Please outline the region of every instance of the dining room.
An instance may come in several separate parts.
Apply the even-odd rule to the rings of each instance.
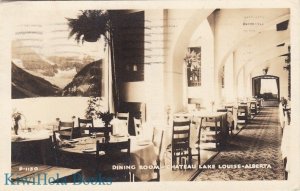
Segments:
[[[11,142],[12,169],[17,172],[20,166],[34,167],[39,166],[37,172],[20,171],[20,177],[34,178],[38,173],[60,171],[64,176],[52,181],[59,182],[64,177],[68,178],[68,182],[96,181],[99,176],[109,182],[185,181],[222,180],[253,180],[270,179],[283,180],[294,173],[286,165],[290,154],[287,141],[292,122],[291,117],[291,89],[290,72],[291,54],[289,9],[221,9],[194,9],[189,11],[182,9],[74,10],[68,9],[59,14],[52,10],[34,12],[25,16],[21,11],[15,24],[12,44],[11,75],[11,101],[12,105]],[[269,155],[244,162],[240,153],[259,149],[255,143],[262,146]],[[231,169],[241,172],[249,172],[245,165],[258,164],[254,169],[259,171],[260,177],[251,174],[239,179]],[[269,140],[261,141],[260,136],[273,135]],[[276,157],[270,162],[265,162],[272,152]],[[277,176],[270,176],[269,164]],[[234,175],[229,178],[223,175],[228,171]],[[271,145],[275,145],[275,150],[270,149]]]

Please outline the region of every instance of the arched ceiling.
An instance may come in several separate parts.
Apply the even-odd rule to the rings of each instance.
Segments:
[[[276,31],[276,25],[281,22],[285,21],[289,19],[289,9],[252,9],[232,10],[228,10],[221,10],[216,16],[218,22],[215,22],[217,26],[215,40],[216,38],[218,48],[216,57],[219,67],[217,68],[221,69],[230,54],[238,49],[242,45],[250,38],[254,37],[263,32],[271,30]]]
[[[288,53],[288,46],[290,43],[290,32],[289,27],[286,29],[281,31],[276,29],[279,23],[273,23],[273,26],[269,26],[269,30],[265,30],[262,32],[260,32],[256,35],[249,38],[242,43],[237,47],[235,51],[236,55],[237,69],[236,78],[238,74],[239,75],[242,68],[245,67],[247,68],[248,74],[256,67],[260,64],[263,64],[268,61],[271,65],[270,60],[276,59],[276,58]],[[276,20],[281,22],[283,20]],[[280,57],[278,60],[282,60]]]

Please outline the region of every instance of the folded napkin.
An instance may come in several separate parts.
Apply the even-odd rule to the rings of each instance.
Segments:
[[[128,134],[128,127],[125,121],[124,120],[120,120],[116,118],[115,118],[111,121],[112,129],[112,134],[114,135],[118,135],[127,136]]]
[[[70,148],[74,148],[75,146],[75,145],[66,141],[61,141],[59,144],[60,147]]]

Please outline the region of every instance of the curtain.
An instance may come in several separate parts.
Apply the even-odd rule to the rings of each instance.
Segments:
[[[279,78],[276,78],[277,92],[278,90],[277,95],[278,93],[278,99],[280,99],[280,95],[279,82]]]
[[[114,51],[114,46],[113,41],[110,40],[110,41],[106,50],[104,61],[105,59],[105,64],[103,68],[104,78],[104,92],[103,96],[105,101],[105,103],[107,110],[111,113],[115,113],[118,111],[119,107],[119,96],[118,79],[116,73],[116,65]]]
[[[115,113],[118,111],[119,111],[120,102],[119,87],[119,81],[117,73],[117,68],[115,60],[114,49],[114,43],[112,35],[111,34],[110,43],[110,61],[109,68],[111,72],[110,73],[111,78],[109,79],[111,85],[109,86],[111,87],[109,93],[110,91],[110,99],[109,108],[111,113]]]
[[[257,78],[259,79],[255,79],[254,82],[254,92],[255,96],[260,97],[261,82],[261,78]]]

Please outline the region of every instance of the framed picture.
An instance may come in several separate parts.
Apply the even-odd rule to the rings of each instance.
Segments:
[[[201,47],[189,47],[188,49],[188,53],[185,59],[187,66],[187,77],[188,87],[199,86],[201,86]]]

